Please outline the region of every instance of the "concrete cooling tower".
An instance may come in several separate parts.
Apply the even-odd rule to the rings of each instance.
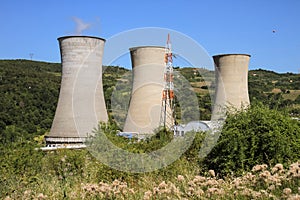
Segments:
[[[248,66],[250,58],[250,55],[244,54],[225,54],[221,55],[217,55],[213,56],[214,61],[215,63],[216,83],[215,101],[213,111],[218,117],[218,113],[223,112],[225,107],[236,109],[240,109],[249,105],[250,104],[248,92]]]
[[[141,134],[152,134],[155,129],[159,127],[160,123],[160,119],[162,100],[162,93],[164,86],[164,75],[165,65],[164,61],[165,49],[164,47],[146,46],[142,46],[140,47],[130,48],[131,60],[132,64],[133,84],[130,103],[124,127],[123,132],[137,132]]]
[[[101,38],[85,36],[68,36],[58,38],[60,47],[62,66],[62,79],[58,103],[52,127],[49,135],[45,137],[46,143],[48,147],[71,146],[81,145],[86,139],[88,134],[92,132],[93,128],[97,127],[98,122],[101,121],[107,122],[108,118],[103,92],[102,81],[102,57],[105,40]]]

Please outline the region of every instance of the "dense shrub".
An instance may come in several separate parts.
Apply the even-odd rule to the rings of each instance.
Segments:
[[[271,110],[267,107],[261,104],[257,104],[252,106],[246,111],[240,111],[234,114],[229,114],[223,127],[222,132],[217,144],[203,162],[206,167],[215,170],[219,173],[224,174],[233,173],[231,172],[239,173],[250,170],[255,164],[264,163],[273,165],[277,163],[281,163],[287,165],[294,161],[297,161],[300,157],[300,129],[299,124],[288,116],[276,110]]]

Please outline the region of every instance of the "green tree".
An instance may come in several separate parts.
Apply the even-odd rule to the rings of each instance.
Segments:
[[[279,163],[287,165],[291,162],[299,160],[300,156],[300,129],[299,124],[288,116],[276,110],[271,110],[266,106],[262,104],[257,104],[251,106],[247,111],[240,111],[234,114],[230,114],[229,113],[217,144],[203,162],[206,168],[213,169],[222,174],[226,174],[234,172],[241,173],[244,171],[249,170],[255,165],[264,163],[273,165]]]

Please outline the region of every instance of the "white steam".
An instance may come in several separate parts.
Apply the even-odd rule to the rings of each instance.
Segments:
[[[83,31],[87,30],[87,29],[91,28],[91,24],[90,23],[86,23],[81,20],[81,19],[76,17],[72,17],[72,19],[76,24],[75,31],[74,31],[76,35],[81,35]]]

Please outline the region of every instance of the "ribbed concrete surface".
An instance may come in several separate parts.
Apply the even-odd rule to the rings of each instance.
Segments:
[[[58,38],[60,47],[62,66],[62,78],[59,99],[54,119],[50,133],[46,138],[46,143],[77,143],[85,139],[88,133],[91,133],[94,127],[97,127],[98,121],[107,121],[108,119],[103,92],[102,79],[102,57],[105,40],[97,37],[79,36],[70,36]]]
[[[215,64],[216,82],[216,89],[214,106],[213,113],[221,112],[222,108],[228,106],[234,109],[241,109],[241,107],[247,106],[250,104],[248,92],[248,66],[250,58],[250,55],[244,54],[225,54],[221,55],[217,55],[213,56]]]
[[[158,128],[160,122],[160,118],[162,99],[162,92],[164,85],[164,72],[165,68],[164,57],[165,51],[164,47],[146,46],[130,48],[132,66],[133,80],[133,86],[132,90],[130,103],[123,131],[126,132],[153,133],[154,129]]]

